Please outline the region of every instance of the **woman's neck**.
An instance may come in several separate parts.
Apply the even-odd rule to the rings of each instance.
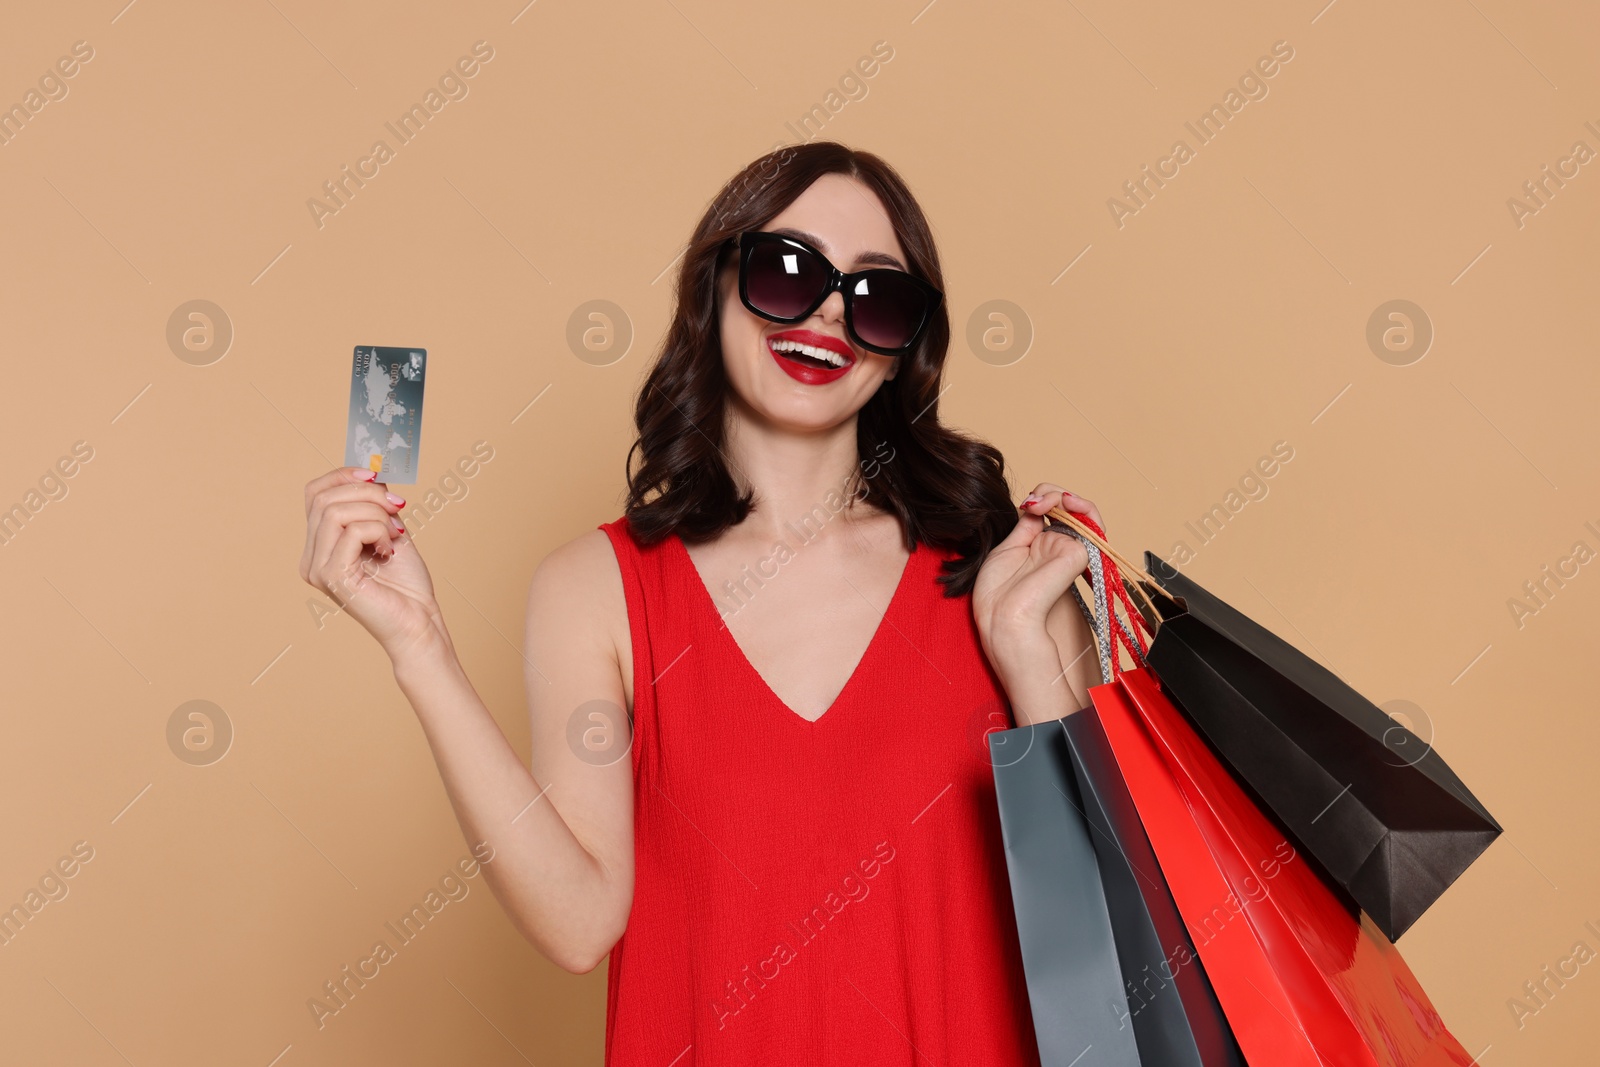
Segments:
[[[827,430],[806,433],[796,432],[734,415],[725,434],[724,455],[736,485],[755,490],[756,508],[741,525],[741,533],[763,541],[779,539],[788,525],[809,515],[836,517],[847,521],[876,511],[853,501],[854,476],[859,468],[856,419]]]

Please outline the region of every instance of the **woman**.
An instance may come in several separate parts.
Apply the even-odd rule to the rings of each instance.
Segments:
[[[461,669],[423,562],[395,516],[403,502],[361,470],[340,467],[309,483],[302,578],[336,595],[383,646],[422,724],[467,840],[493,846],[485,877],[518,929],[555,964],[582,974],[610,955],[606,1054],[612,1064],[1037,1063],[984,735],[1010,725],[1059,719],[1085,705],[1085,688],[1101,681],[1085,623],[1064,595],[1087,561],[1076,538],[1043,536],[1042,514],[1058,504],[1101,520],[1092,503],[1046,483],[1013,506],[997,450],[939,424],[938,402],[949,334],[938,259],[927,221],[898,174],[874,155],[820,142],[778,150],[746,167],[707,208],[682,259],[673,324],[636,404],[639,455],[623,516],[557,548],[534,571],[527,603],[525,654],[532,723],[531,773],[511,747]]]

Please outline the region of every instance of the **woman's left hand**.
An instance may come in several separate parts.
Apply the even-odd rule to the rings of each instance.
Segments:
[[[1077,538],[1046,532],[1044,514],[1056,506],[1090,517],[1103,531],[1106,527],[1094,503],[1050,483],[1040,483],[1020,506],[1021,514],[1015,529],[992,550],[977,575],[973,591],[973,610],[981,642],[990,662],[1003,671],[1055,644],[1044,624],[1048,613],[1087,566],[1087,551]]]

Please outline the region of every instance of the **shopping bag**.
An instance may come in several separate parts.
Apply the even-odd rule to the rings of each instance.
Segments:
[[[990,733],[989,741],[1013,901],[1037,1041],[1044,1067],[1084,1067],[1141,1063],[1166,1067],[1243,1067],[1243,1061],[1150,848],[1093,707],[1059,720]],[[1097,604],[1105,599],[1098,552],[1091,549]]]
[[[1106,892],[1128,1003],[1127,1008],[1143,1063],[1167,1067],[1242,1067],[1245,1063],[1157,862],[1093,706],[1061,720]]]
[[[1322,666],[1147,552],[1144,561],[1167,596],[1155,599],[1162,621],[1149,653],[1149,666],[1229,767],[1336,883],[1391,939],[1396,941],[1501,832],[1501,827],[1433,748]]]
[[[1128,1026],[1128,1002],[1107,902],[1088,823],[1083,814],[1060,722],[1049,722],[989,734],[1007,869],[1041,1067],[1135,1067],[1141,1063],[1132,1027]]]
[[[1196,951],[1247,1062],[1310,1067],[1332,1064],[1372,1067],[1468,1067],[1472,1060],[1447,1030],[1398,951],[1376,926],[1351,912],[1216,757],[1145,665],[1144,615],[1136,615],[1118,574],[1108,565],[1107,580],[1128,610],[1128,624],[1107,615],[1136,666],[1124,669],[1113,652],[1105,682],[1088,690],[1118,767]],[[1065,513],[1067,531],[1092,544],[1078,526],[1089,528],[1103,547],[1103,536],[1092,522]]]

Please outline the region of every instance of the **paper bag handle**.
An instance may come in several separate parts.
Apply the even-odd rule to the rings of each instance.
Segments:
[[[1146,623],[1145,629],[1153,635],[1152,627],[1158,630],[1162,616],[1148,593],[1153,590],[1167,600],[1181,607],[1181,601],[1174,597],[1150,574],[1139,565],[1116,551],[1105,538],[1104,531],[1087,516],[1070,512],[1058,506],[1049,510],[1044,517],[1048,520],[1054,519],[1078,532],[1080,540],[1095,544],[1110,560],[1113,568],[1122,578],[1132,578],[1131,585],[1149,611],[1148,619],[1141,615]],[[1128,603],[1125,593],[1119,593],[1124,603]],[[1122,591],[1122,582],[1116,582],[1116,587]]]
[[[1052,508],[1046,516],[1046,528],[1072,536],[1084,544],[1088,557],[1087,574],[1094,601],[1092,613],[1075,583],[1068,588],[1082,611],[1095,639],[1103,681],[1111,682],[1121,670],[1115,646],[1119,641],[1137,665],[1144,665],[1149,625],[1135,607],[1126,590],[1119,561],[1130,568],[1138,578],[1154,583],[1152,578],[1136,565],[1124,560],[1110,548],[1097,524],[1092,519]],[[1144,590],[1135,584],[1135,589],[1150,607],[1153,615],[1160,617]],[[1120,601],[1128,621],[1115,610]]]

